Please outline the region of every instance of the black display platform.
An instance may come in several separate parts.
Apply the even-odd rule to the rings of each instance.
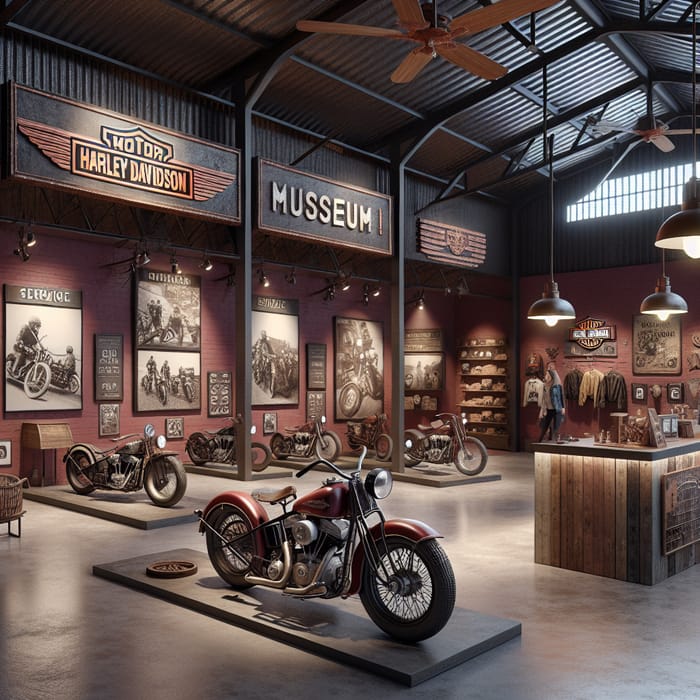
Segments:
[[[177,549],[93,566],[93,575],[126,585],[195,611],[332,660],[368,671],[408,686],[414,686],[521,635],[521,623],[457,608],[448,624],[438,635],[415,645],[401,644],[389,638],[370,621],[357,597],[346,600],[298,600],[258,586],[242,592],[231,589],[214,571],[205,552],[188,549]],[[146,574],[147,567],[158,561],[187,561],[195,563],[198,569],[195,575],[172,579],[152,578]]]
[[[170,526],[190,522],[196,522],[195,509],[206,507],[206,501],[185,496],[174,506],[167,508],[155,506],[144,491],[127,493],[116,491],[97,490],[88,495],[81,495],[74,492],[68,484],[44,487],[31,487],[23,492],[23,499],[31,501],[35,501],[145,530]]]

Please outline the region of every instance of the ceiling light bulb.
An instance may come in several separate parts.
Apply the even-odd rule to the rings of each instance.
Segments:
[[[694,259],[700,258],[700,235],[693,235],[685,238],[682,245],[684,252],[690,257]]]
[[[558,317],[551,316],[544,319],[545,323],[548,327],[552,327],[556,326],[560,319],[559,317]]]
[[[659,320],[663,322],[668,320],[670,316],[670,312],[668,311],[660,311],[655,314]]]

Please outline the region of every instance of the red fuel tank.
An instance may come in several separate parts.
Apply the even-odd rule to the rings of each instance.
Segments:
[[[294,504],[294,510],[300,513],[321,517],[336,518],[348,516],[348,504],[349,490],[347,484],[343,482],[333,484],[324,486],[297,499]]]

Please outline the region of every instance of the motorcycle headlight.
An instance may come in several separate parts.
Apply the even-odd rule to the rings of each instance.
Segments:
[[[370,471],[367,475],[364,483],[366,491],[373,497],[378,500],[385,498],[390,495],[393,485],[393,478],[390,471],[382,468],[377,468]]]
[[[407,439],[406,439],[404,444],[405,444],[406,449],[411,449],[413,446],[413,441],[409,438]]]
[[[145,425],[144,430],[144,435],[148,438],[153,438],[155,434],[155,429],[153,425],[149,423]]]
[[[250,433],[251,435],[255,435],[257,431],[257,429],[255,425],[252,425],[250,429]]]
[[[165,448],[167,441],[165,436],[161,434],[157,437],[156,442],[157,448],[161,449]]]

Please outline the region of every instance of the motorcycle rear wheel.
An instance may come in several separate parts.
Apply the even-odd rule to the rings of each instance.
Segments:
[[[184,393],[186,398],[188,402],[192,403],[194,396],[194,394],[192,386],[188,383],[184,385]]]
[[[323,431],[317,440],[315,446],[315,450],[318,457],[329,461],[334,462],[340,453],[342,448],[342,445],[339,437],[332,431]]]
[[[186,451],[193,464],[200,466],[206,463],[210,458],[208,444],[208,439],[200,432],[195,432],[190,435],[186,444]]]
[[[252,468],[254,472],[261,472],[268,467],[272,459],[272,453],[269,447],[263,443],[253,442],[251,446],[252,450]]]
[[[218,575],[228,584],[234,588],[241,589],[248,588],[252,585],[246,582],[245,576],[250,570],[253,561],[258,554],[254,537],[252,536],[253,526],[246,514],[239,507],[229,504],[225,504],[215,509],[208,517],[207,521],[210,527],[206,531],[206,542],[208,555],[211,562]],[[234,546],[226,547],[224,543],[237,537],[241,537]]]
[[[283,435],[279,433],[275,433],[270,440],[270,448],[274,457],[279,460],[285,460],[289,456],[286,450],[286,445],[287,441]]]
[[[74,394],[78,393],[80,391],[81,385],[79,377],[74,374],[70,376],[68,384],[69,391]]]
[[[381,433],[377,438],[375,442],[375,449],[378,460],[385,461],[390,461],[393,450],[393,441],[391,437],[385,433]]]
[[[423,460],[424,454],[423,447],[424,435],[419,431],[415,429],[407,429],[404,434],[404,445],[409,439],[412,444],[410,448],[405,448],[404,453],[404,459],[406,467],[415,467]]]
[[[480,473],[485,469],[488,459],[488,453],[486,447],[479,439],[469,436],[465,438],[465,449],[459,449],[455,457],[455,464],[458,470],[462,473],[469,476],[474,476]]]
[[[79,447],[70,450],[66,458],[66,476],[70,485],[75,492],[82,495],[90,493],[96,489],[93,483],[93,479],[95,468],[95,457],[87,450]]]
[[[36,362],[29,367],[25,375],[24,382],[24,390],[27,396],[33,399],[40,398],[49,388],[51,377],[51,371],[49,365],[44,362]]]
[[[172,455],[160,455],[153,458],[147,468],[144,479],[144,487],[150,499],[159,507],[171,507],[180,501],[186,491],[187,483],[187,477],[186,472],[179,459]]]
[[[396,640],[407,643],[415,643],[435,635],[447,624],[454,608],[456,593],[455,577],[447,555],[436,540],[426,540],[417,543],[398,535],[390,535],[376,542],[382,563],[379,576],[365,561],[360,597],[365,610],[376,625]],[[389,572],[389,581],[382,582],[384,572]]]

